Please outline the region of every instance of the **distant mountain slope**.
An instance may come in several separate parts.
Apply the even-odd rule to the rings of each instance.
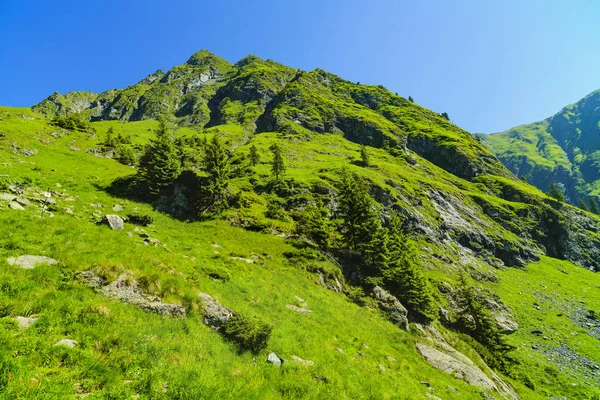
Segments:
[[[390,92],[382,86],[370,86],[349,82],[320,69],[309,72],[300,71],[269,60],[263,60],[255,56],[248,56],[233,65],[203,49],[193,55],[185,64],[174,67],[167,72],[157,71],[134,85],[121,90],[109,90],[97,95],[90,92],[74,92],[63,95],[56,93],[34,106],[33,110],[48,116],[81,113],[92,121],[107,120],[134,121],[154,119],[163,114],[171,115],[183,126],[207,127],[229,123],[242,125],[248,132],[278,131],[298,134],[323,133],[341,133],[352,142],[393,149],[398,153],[404,153],[408,148],[437,165],[461,177],[469,179],[482,174],[492,174],[510,177],[510,172],[482,145],[467,132],[452,124],[438,114]]]
[[[547,192],[552,182],[563,190],[569,202],[576,204],[579,199],[586,200],[590,197],[600,197],[600,91],[595,91],[576,103],[566,107],[552,117],[540,122],[519,126],[504,132],[480,136],[501,161],[517,176],[523,176],[532,184]]]

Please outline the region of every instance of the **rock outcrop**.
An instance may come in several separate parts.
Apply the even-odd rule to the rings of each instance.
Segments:
[[[376,299],[381,310],[385,312],[392,321],[401,328],[408,331],[408,320],[407,318],[408,312],[398,299],[377,285],[373,290],[372,295]]]
[[[14,266],[25,269],[32,269],[39,265],[50,266],[58,264],[58,260],[44,256],[25,255],[14,258],[8,258],[7,260],[9,265]]]

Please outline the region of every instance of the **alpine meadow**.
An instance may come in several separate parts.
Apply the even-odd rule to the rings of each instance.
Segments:
[[[0,398],[11,399],[600,399],[600,221],[598,174],[598,91],[546,121],[491,135],[473,135],[452,123],[447,113],[437,113],[384,88],[349,81],[321,69],[305,71],[250,55],[233,64],[203,49],[166,72],[158,70],[125,89],[55,93],[30,108],[0,107]]]

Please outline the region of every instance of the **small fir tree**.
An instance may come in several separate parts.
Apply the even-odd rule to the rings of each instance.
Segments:
[[[271,165],[271,170],[277,181],[278,181],[285,171],[285,164],[282,151],[280,147],[277,144],[273,144],[270,148],[273,154],[273,159]]]
[[[560,202],[564,203],[565,201],[565,197],[563,193],[558,189],[556,185],[552,184],[550,186],[549,196]]]
[[[579,208],[585,211],[589,211],[589,210],[587,206],[583,200],[581,199],[579,199]]]
[[[228,183],[229,166],[227,152],[223,144],[217,135],[214,135],[211,141],[206,145],[205,154],[203,162],[204,169],[208,175],[208,183],[205,189],[207,194],[209,208],[216,212],[222,210],[226,205],[226,198]]]
[[[409,101],[414,103],[414,98],[413,100],[412,96],[409,95],[408,99]]]
[[[306,237],[314,242],[322,249],[327,250],[330,244],[332,233],[331,221],[328,220],[329,212],[320,200],[317,200],[315,204],[306,206],[302,212],[298,214],[295,227],[295,233]]]
[[[260,163],[260,155],[255,145],[253,145],[250,147],[249,156],[250,162],[252,166],[255,166]]]
[[[370,160],[369,153],[366,147],[367,146],[361,145],[360,151],[361,161],[363,165],[363,166],[368,167],[370,166]]]
[[[600,207],[597,202],[593,197],[590,197],[588,201],[589,209],[592,213],[599,215],[600,215]]]
[[[175,180],[181,174],[181,165],[174,142],[172,133],[165,119],[161,118],[159,121],[159,126],[155,132],[156,138],[152,140],[146,148],[140,160],[138,175],[139,174],[143,183],[147,185],[148,190],[151,195],[155,196],[167,193],[172,186]]]

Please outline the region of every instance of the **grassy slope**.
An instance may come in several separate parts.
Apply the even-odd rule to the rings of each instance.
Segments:
[[[33,115],[29,110],[0,109],[2,130],[6,135],[2,149],[11,141],[40,151],[35,157],[19,157],[0,150],[0,163],[13,180],[31,179],[40,188],[61,186],[75,201],[70,203],[59,197],[59,207],[72,207],[75,217],[57,211],[53,219],[40,219],[32,208],[23,212],[0,210],[0,263],[7,257],[23,254],[46,254],[61,261],[62,267],[21,271],[4,265],[0,270],[2,315],[41,315],[41,321],[23,333],[8,319],[2,319],[0,347],[3,365],[12,371],[6,395],[30,398],[63,398],[68,394],[93,392],[99,399],[139,393],[149,398],[174,398],[183,393],[212,398],[236,397],[273,398],[284,396],[314,398],[423,398],[428,389],[419,382],[428,380],[441,398],[480,398],[475,389],[433,369],[418,356],[413,345],[418,336],[402,332],[371,309],[351,304],[344,296],[323,289],[303,265],[291,265],[281,254],[293,248],[284,239],[230,227],[225,222],[183,223],[151,210],[150,206],[111,197],[101,189],[117,177],[131,174],[132,168],[82,152],[96,145],[110,125],[132,134],[135,142],[143,143],[151,136],[152,120],[125,124],[113,121],[97,123],[98,139],[74,133],[56,140],[43,133],[55,130],[43,121],[18,118],[18,114]],[[193,306],[198,289],[216,296],[224,304],[244,314],[257,316],[275,325],[269,348],[288,361],[292,355],[315,361],[315,367],[300,367],[289,361],[281,371],[265,363],[265,355],[237,354],[234,347],[202,324],[197,310],[184,320],[163,318],[105,299],[69,279],[73,272],[94,267],[100,269],[127,269],[138,277],[157,275],[166,299]],[[274,140],[284,146],[288,167],[287,176],[301,182],[336,181],[338,168],[345,166],[387,188],[391,178],[410,197],[432,187],[465,199],[483,197],[507,208],[520,205],[495,198],[487,186],[462,180],[419,158],[419,167],[399,161],[383,151],[370,149],[375,167],[366,169],[349,163],[359,157],[359,147],[337,135],[317,135],[310,141],[284,141],[275,133],[259,134],[236,151],[245,152],[252,143],[264,152]],[[584,399],[590,386],[571,386],[575,379],[553,370],[529,344],[541,339],[530,332],[539,325],[556,325],[552,314],[533,313],[523,298],[532,299],[535,287],[544,284],[566,302],[582,281],[597,286],[597,276],[569,264],[546,258],[524,271],[511,269],[499,273],[500,284],[487,283],[512,309],[522,327],[511,339],[517,345],[522,373],[528,375],[539,392]],[[113,231],[94,225],[92,202],[104,204],[104,213],[115,203],[124,204],[127,212],[137,209],[156,217],[149,233],[162,241],[171,252],[143,245],[140,239],[127,237],[124,231]],[[433,262],[427,274],[434,279],[455,280],[452,254],[449,262]],[[595,339],[582,334],[569,344],[593,360]],[[294,304],[296,295],[305,299],[313,313],[307,316],[288,310],[285,304]],[[73,350],[53,349],[52,344],[64,337],[80,340],[82,346]],[[226,270],[232,277],[228,282],[215,281],[206,275],[208,269]],[[247,257],[253,254],[260,256],[263,266],[228,260],[230,255]],[[513,384],[525,398],[539,398],[516,380]],[[599,308],[591,288],[585,296],[590,308]],[[258,176],[268,176],[269,165],[263,163],[255,169]],[[561,333],[579,329],[561,318]],[[238,177],[231,185],[242,189],[247,181]],[[265,207],[255,204],[252,212],[259,215]],[[507,239],[519,241],[513,233],[501,232]],[[564,287],[549,288],[555,277]],[[67,149],[69,143],[82,147],[80,152]],[[415,209],[430,219],[429,212],[415,205]],[[53,141],[43,146],[34,136]],[[555,272],[557,264],[572,273]],[[459,395],[446,388],[448,384],[460,391]],[[551,343],[558,344],[563,336],[556,336]],[[212,128],[223,135],[227,128]],[[239,131],[230,142],[240,141]],[[178,134],[191,134],[192,130],[181,130]],[[385,356],[398,359],[391,363]]]
[[[44,146],[32,138],[54,130],[41,121],[7,117],[6,113],[32,115],[28,110],[2,109],[2,130],[9,141],[40,150],[36,156],[25,158],[0,151],[0,161],[12,180],[31,179],[40,188],[57,186],[76,199],[72,203],[58,197],[59,207],[72,207],[74,217],[57,210],[55,218],[39,218],[37,207],[21,212],[0,209],[0,264],[0,301],[3,316],[40,315],[40,320],[27,331],[22,331],[8,318],[1,319],[0,341],[1,367],[0,387],[6,398],[63,398],[91,392],[93,398],[124,398],[140,392],[143,398],[278,398],[282,396],[314,398],[422,398],[428,390],[420,381],[430,382],[442,398],[479,398],[478,390],[428,366],[417,354],[413,344],[417,337],[399,330],[376,312],[350,303],[344,296],[321,288],[315,276],[285,262],[282,253],[293,248],[281,238],[232,228],[221,222],[183,223],[151,210],[149,206],[113,198],[100,189],[118,176],[129,174],[132,170],[113,161],[66,148],[75,137],[82,149],[99,141],[75,133]],[[156,275],[161,282],[167,300],[195,304],[195,292],[202,289],[240,313],[259,316],[275,326],[268,348],[287,360],[293,355],[315,361],[315,367],[302,367],[289,362],[281,370],[265,363],[265,355],[237,354],[235,347],[203,325],[197,311],[182,319],[164,318],[103,298],[72,280],[73,272],[92,268],[130,270],[138,277]],[[93,223],[91,202],[104,204],[104,213],[115,203],[125,204],[126,211],[137,209],[156,217],[150,234],[160,239],[170,251],[144,246],[140,239],[127,237],[126,231],[112,231]],[[40,267],[32,271],[10,268],[4,258],[22,254],[48,255],[61,261],[61,267]],[[295,294],[305,299],[313,313],[307,316],[290,311],[285,304],[294,304]],[[229,254],[247,256],[267,254],[261,266],[228,260]],[[213,280],[201,271],[210,267],[228,271],[232,278],[225,283]],[[145,137],[152,122],[127,124],[127,131]],[[76,339],[81,345],[71,350],[51,346],[64,337]],[[97,124],[99,131],[116,122]],[[460,391],[459,396],[447,388],[448,384]],[[215,242],[223,248],[212,248]],[[360,349],[367,357],[357,355]]]

